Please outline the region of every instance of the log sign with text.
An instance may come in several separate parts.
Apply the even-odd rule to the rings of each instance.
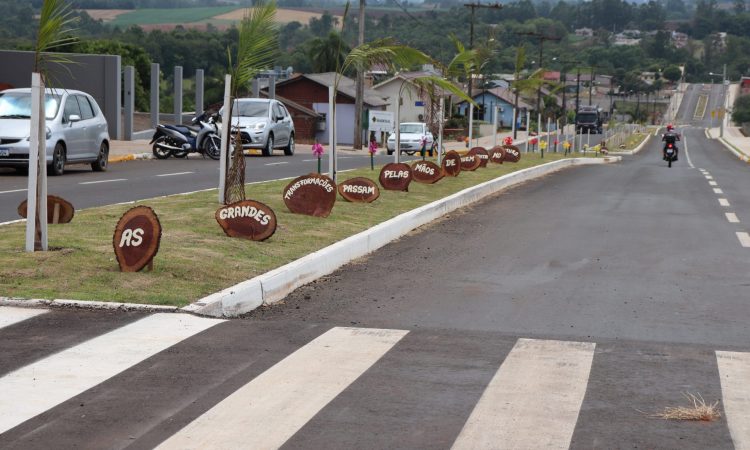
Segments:
[[[412,166],[412,172],[414,180],[421,183],[432,184],[443,178],[444,174],[440,166],[430,161],[417,161]]]
[[[310,174],[294,179],[284,190],[283,194],[284,201],[289,210],[294,213],[308,215],[318,217],[327,217],[332,211],[336,198],[336,185],[330,177],[319,174]]]
[[[125,212],[118,222],[113,237],[113,244],[118,263],[122,272],[136,272],[148,265],[150,270],[153,265],[153,258],[158,252],[162,230],[158,217],[150,207],[144,206],[137,206]]]
[[[476,154],[468,153],[461,157],[461,170],[473,171],[480,167],[481,162],[479,157]]]
[[[500,146],[495,146],[490,150],[489,154],[489,158],[491,162],[499,164],[503,163],[505,156],[505,152],[504,147]]]
[[[459,175],[461,170],[461,158],[459,154],[455,151],[451,150],[446,153],[443,159],[442,166],[443,171],[446,175],[455,177]]]
[[[483,147],[473,147],[469,152],[469,154],[473,154],[477,156],[480,161],[480,167],[486,167],[489,160],[489,154],[487,150]]]
[[[215,218],[227,236],[243,238],[258,241],[263,241],[273,235],[276,229],[277,221],[275,214],[271,208],[262,203],[250,200],[245,200],[224,206],[218,209],[215,214]]]
[[[52,195],[48,195],[47,200],[47,224],[60,224],[69,223],[73,219],[75,210],[72,204],[66,200],[60,197]],[[23,200],[17,210],[21,217],[27,218],[27,200]]]
[[[380,194],[379,189],[375,182],[367,178],[361,177],[357,177],[344,181],[338,185],[338,191],[341,196],[348,201],[353,202],[370,203],[376,200]]]
[[[412,179],[412,172],[411,167],[403,163],[389,163],[382,167],[379,180],[384,189],[389,190],[408,191],[408,187]]]
[[[521,159],[521,154],[517,146],[510,145],[504,145],[505,153],[504,161],[513,162],[517,162]]]

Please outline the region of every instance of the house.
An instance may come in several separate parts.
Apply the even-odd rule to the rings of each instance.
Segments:
[[[585,38],[593,37],[594,34],[593,29],[585,27],[584,28],[580,28],[575,30],[575,35],[581,37],[587,37]]]
[[[748,77],[742,76],[740,82],[740,95],[746,95],[750,94],[750,77]]]
[[[403,100],[399,112],[400,122],[429,122],[430,111],[433,106],[429,96],[423,89],[411,80],[424,76],[437,75],[437,72],[421,71],[400,73],[376,85],[371,88],[382,97],[391,100],[386,110],[392,112],[396,116],[398,102],[396,101],[400,92]]]
[[[679,49],[687,46],[688,42],[688,35],[685,33],[673,31],[671,35],[671,41],[674,46]]]
[[[333,71],[328,73],[306,74],[299,74],[276,84],[276,96],[287,100],[320,115],[320,123],[315,125],[315,133],[313,138],[322,143],[329,144],[328,133],[331,118],[328,118],[329,100],[329,87],[334,86],[336,75]],[[347,145],[352,145],[354,140],[355,94],[355,81],[345,76],[340,76],[337,92],[336,105],[336,121],[337,143]],[[364,88],[364,108],[371,110],[384,110],[390,103],[372,89]]]
[[[295,141],[298,143],[313,143],[315,139],[318,128],[323,126],[325,122],[325,114],[321,114],[312,109],[303,106],[298,103],[277,94],[273,97],[284,104],[291,116],[295,127]],[[266,89],[259,92],[261,98],[268,98],[269,95]]]
[[[499,127],[510,127],[513,120],[513,107],[515,99],[515,93],[509,89],[499,88],[494,88],[485,90],[479,89],[474,91],[472,97],[479,106],[474,108],[474,119],[477,120],[492,123],[494,119],[494,108],[498,105],[498,118],[497,122]],[[519,97],[518,104],[519,112],[518,117],[525,115],[525,111],[531,110],[534,108]],[[465,116],[468,115],[469,104],[465,101],[460,101],[456,106],[460,114]]]
[[[657,78],[657,74],[656,72],[644,71],[645,72],[641,72],[640,79],[645,83],[649,85],[651,85],[655,82]]]

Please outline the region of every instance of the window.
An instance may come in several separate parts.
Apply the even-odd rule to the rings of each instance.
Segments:
[[[93,118],[95,114],[94,113],[91,105],[87,97],[78,95],[76,97],[78,101],[82,115],[81,116],[82,120],[85,120]]]
[[[268,113],[268,104],[263,102],[256,102],[252,101],[248,102],[243,101],[241,102],[235,101],[233,111],[233,115],[237,116],[246,117],[267,117]]]
[[[71,115],[76,115],[81,117],[81,113],[79,105],[74,96],[71,95],[67,98],[65,103],[63,120],[68,121]]]
[[[275,103],[273,107],[274,119],[276,119],[276,117],[285,117],[281,108],[279,104],[277,103]]]
[[[0,94],[0,118],[9,119],[28,119],[31,115],[31,94],[22,92],[4,92]],[[45,115],[47,119],[53,119],[57,114],[60,101],[60,95],[45,94]]]

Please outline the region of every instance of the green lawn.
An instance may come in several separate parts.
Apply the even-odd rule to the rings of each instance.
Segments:
[[[219,7],[205,7],[165,9],[140,9],[117,16],[110,24],[125,27],[133,25],[162,24],[175,23],[180,24],[204,21],[218,15],[224,14],[238,9],[238,6],[223,6]]]
[[[25,223],[3,226],[0,247],[0,296],[31,298],[97,300],[158,304],[185,305],[207,295],[285,264],[407,211],[471,186],[517,170],[562,158],[562,154],[546,154],[542,161],[537,154],[524,154],[518,164],[493,165],[475,172],[463,172],[457,178],[447,177],[432,186],[413,182],[408,193],[381,190],[381,197],[372,204],[349,203],[338,196],[332,214],[326,219],[291,214],[283,203],[282,190],[290,181],[274,181],[246,186],[247,198],[263,202],[272,207],[279,219],[276,234],[262,243],[226,237],[213,216],[218,206],[216,190],[149,200],[137,203],[152,207],[159,217],[163,228],[160,250],[154,260],[154,272],[120,273],[111,244],[116,221],[131,205],[117,205],[76,211],[73,223],[49,226],[49,244],[53,251],[30,253],[23,252]],[[373,172],[368,168],[340,173],[340,180],[363,175],[377,181],[379,167]]]

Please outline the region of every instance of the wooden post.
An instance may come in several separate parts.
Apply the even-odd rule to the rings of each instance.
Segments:
[[[27,216],[25,249],[28,253],[37,250],[47,250],[47,197],[46,125],[44,99],[44,83],[39,73],[32,73],[31,112],[32,117],[31,121],[27,194]]]
[[[220,174],[218,194],[219,203],[224,204],[225,200],[226,179],[228,156],[229,136],[231,128],[231,97],[230,93],[231,87],[231,75],[227,74],[225,78],[224,107],[222,115],[221,145],[220,156]]]

